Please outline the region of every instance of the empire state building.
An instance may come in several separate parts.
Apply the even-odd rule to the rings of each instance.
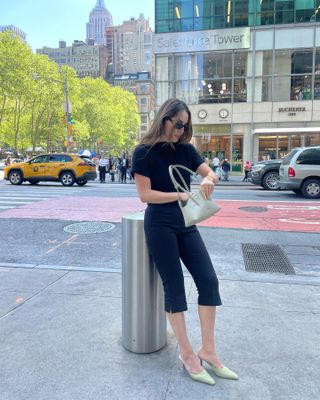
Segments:
[[[89,39],[93,39],[98,44],[102,45],[106,45],[106,27],[113,26],[113,21],[111,13],[105,8],[104,0],[97,0],[96,6],[91,12],[89,17],[89,21],[87,24],[87,35],[86,40],[88,44]]]

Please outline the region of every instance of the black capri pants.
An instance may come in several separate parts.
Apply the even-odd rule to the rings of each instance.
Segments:
[[[191,275],[196,285],[198,293],[198,304],[205,306],[218,306],[222,304],[219,292],[219,283],[208,253],[196,225],[186,229],[181,211],[177,202],[174,203],[157,205],[148,205],[145,213],[144,226],[148,248],[150,255],[153,259],[158,270],[163,283],[165,299],[165,311],[169,313],[183,312],[187,310],[187,305],[182,267],[180,260],[181,259]]]

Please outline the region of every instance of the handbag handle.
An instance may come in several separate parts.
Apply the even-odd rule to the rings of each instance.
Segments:
[[[186,193],[195,203],[199,205],[199,203],[197,202],[192,194],[189,189],[182,175],[179,170],[179,168],[183,169],[190,173],[190,175],[194,176],[198,176],[195,172],[188,168],[184,166],[179,164],[174,164],[176,165],[170,165],[169,168],[169,174],[174,186],[178,193],[179,193],[179,189]],[[183,184],[182,186],[175,178],[173,172],[175,171],[181,180]]]

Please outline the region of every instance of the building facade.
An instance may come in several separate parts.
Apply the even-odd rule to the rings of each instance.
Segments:
[[[52,60],[56,62],[59,66],[67,64],[75,69],[79,77],[83,77],[90,76],[95,78],[98,77],[105,79],[108,62],[108,52],[106,47],[101,45],[88,45],[82,41],[75,40],[71,46],[66,46],[66,42],[62,41],[59,42],[59,48],[54,48],[44,47],[35,51],[39,54],[45,54]]]
[[[154,37],[154,51],[156,59],[156,102],[158,106],[169,97],[179,97],[189,105],[193,115],[194,143],[200,152],[212,158],[213,154],[232,160],[233,171],[243,171],[243,162],[282,157],[296,146],[320,144],[320,0],[291,0],[287,1],[263,0],[174,0],[156,0],[156,33]]]
[[[128,21],[124,21],[122,25],[114,27],[113,33],[113,43],[109,45],[111,38],[110,33],[108,46],[112,46],[113,50],[113,54],[114,70],[115,74],[121,74],[136,73],[140,71],[153,72],[154,61],[152,49],[152,37],[153,33],[150,27],[149,21],[144,18],[143,14],[140,14],[139,19],[132,18]],[[111,30],[107,30],[108,34]]]
[[[114,75],[113,85],[122,87],[122,88],[131,92],[136,96],[139,113],[141,122],[138,135],[138,140],[140,140],[146,133],[150,127],[154,116],[155,102],[155,87],[154,82],[151,77],[151,72],[137,72],[139,73],[130,74]]]
[[[106,35],[105,37],[106,28],[113,25],[113,21],[111,13],[105,8],[104,0],[97,0],[96,6],[91,12],[89,17],[89,21],[87,24],[87,38],[86,40],[88,44],[90,40],[94,40],[96,44],[106,45]]]

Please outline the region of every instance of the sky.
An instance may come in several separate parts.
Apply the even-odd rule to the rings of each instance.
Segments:
[[[89,19],[89,15],[91,11],[95,6],[97,0],[0,0],[0,25],[15,25],[27,34],[27,41],[33,50],[44,46],[53,47],[58,47],[59,40],[65,40],[69,46],[75,40],[85,40],[86,36],[86,24]],[[151,27],[154,29],[154,0],[104,0],[105,6],[112,13],[114,25],[118,25],[132,17],[138,18],[140,13],[143,13],[146,19],[150,18]]]

